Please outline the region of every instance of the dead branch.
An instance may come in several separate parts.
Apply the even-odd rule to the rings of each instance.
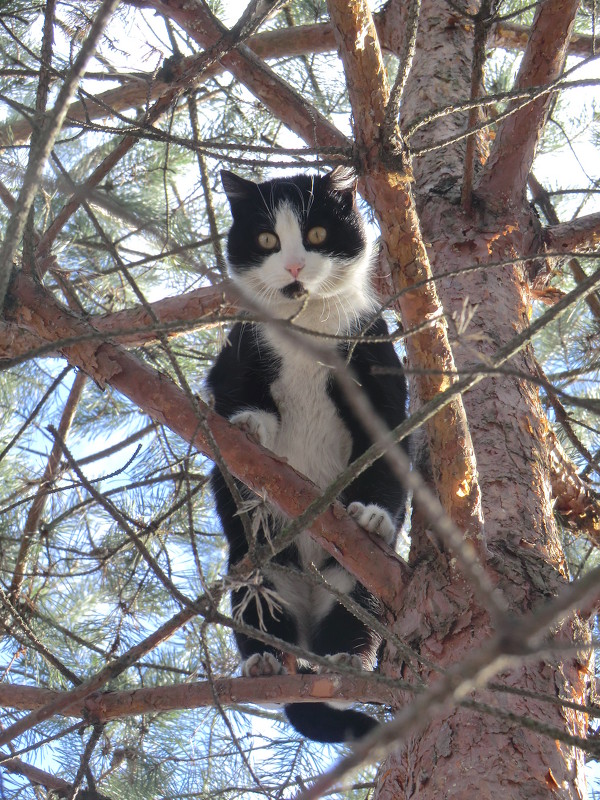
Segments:
[[[475,192],[489,202],[494,202],[502,207],[509,203],[518,203],[522,198],[539,138],[543,129],[552,97],[548,95],[531,102],[503,120],[499,127],[489,158],[481,173]],[[566,57],[568,45],[576,14],[580,4],[578,0],[545,0],[538,8],[514,87],[518,89],[536,86],[543,87],[561,74]]]

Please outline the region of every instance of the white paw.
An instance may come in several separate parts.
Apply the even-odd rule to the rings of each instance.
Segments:
[[[336,668],[340,666],[350,668],[357,671],[363,670],[363,665],[362,660],[358,654],[344,653],[338,653],[336,654],[325,656],[330,663],[330,667],[319,666],[317,671],[322,674],[325,673],[333,673],[337,671]]]
[[[395,541],[396,531],[393,521],[386,510],[374,504],[365,505],[360,502],[353,502],[348,506],[347,511],[358,523],[362,527],[366,530],[380,536],[386,543],[391,544]]]
[[[246,411],[237,413],[230,418],[230,422],[247,434],[255,441],[259,444],[272,450],[279,423],[275,415],[268,412],[260,411]]]
[[[255,653],[243,662],[241,670],[244,677],[250,677],[273,676],[281,674],[285,672],[283,665],[279,662],[275,656],[267,652],[261,654]]]

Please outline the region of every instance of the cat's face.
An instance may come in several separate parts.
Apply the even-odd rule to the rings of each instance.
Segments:
[[[369,253],[363,220],[355,204],[355,179],[350,170],[339,168],[325,176],[298,175],[257,184],[225,171],[220,174],[232,209],[233,223],[229,233],[227,252],[231,276],[245,294],[258,301],[275,315],[285,315],[305,301],[343,300],[353,294],[368,294]]]

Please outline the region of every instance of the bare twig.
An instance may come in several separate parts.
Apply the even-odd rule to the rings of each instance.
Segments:
[[[26,561],[43,513],[48,496],[47,489],[55,479],[59,465],[61,449],[59,443],[55,441],[42,477],[38,491],[27,516],[15,565],[9,591],[10,596],[13,601],[18,597],[25,577]],[[72,386],[60,420],[58,429],[61,439],[65,439],[74,417],[87,379],[86,373],[78,372]]]

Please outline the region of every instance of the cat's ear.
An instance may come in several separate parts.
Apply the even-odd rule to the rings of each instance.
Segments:
[[[250,199],[256,191],[256,184],[253,182],[241,177],[234,173],[226,170],[221,170],[221,178],[224,190],[231,205],[240,201]]]
[[[326,176],[331,188],[336,191],[349,191],[356,192],[357,182],[357,175],[353,168],[347,166],[341,165],[336,167]]]
[[[357,176],[353,168],[341,165],[334,168],[330,173],[325,176],[329,191],[341,194],[349,207],[353,206],[356,198],[357,182]]]

